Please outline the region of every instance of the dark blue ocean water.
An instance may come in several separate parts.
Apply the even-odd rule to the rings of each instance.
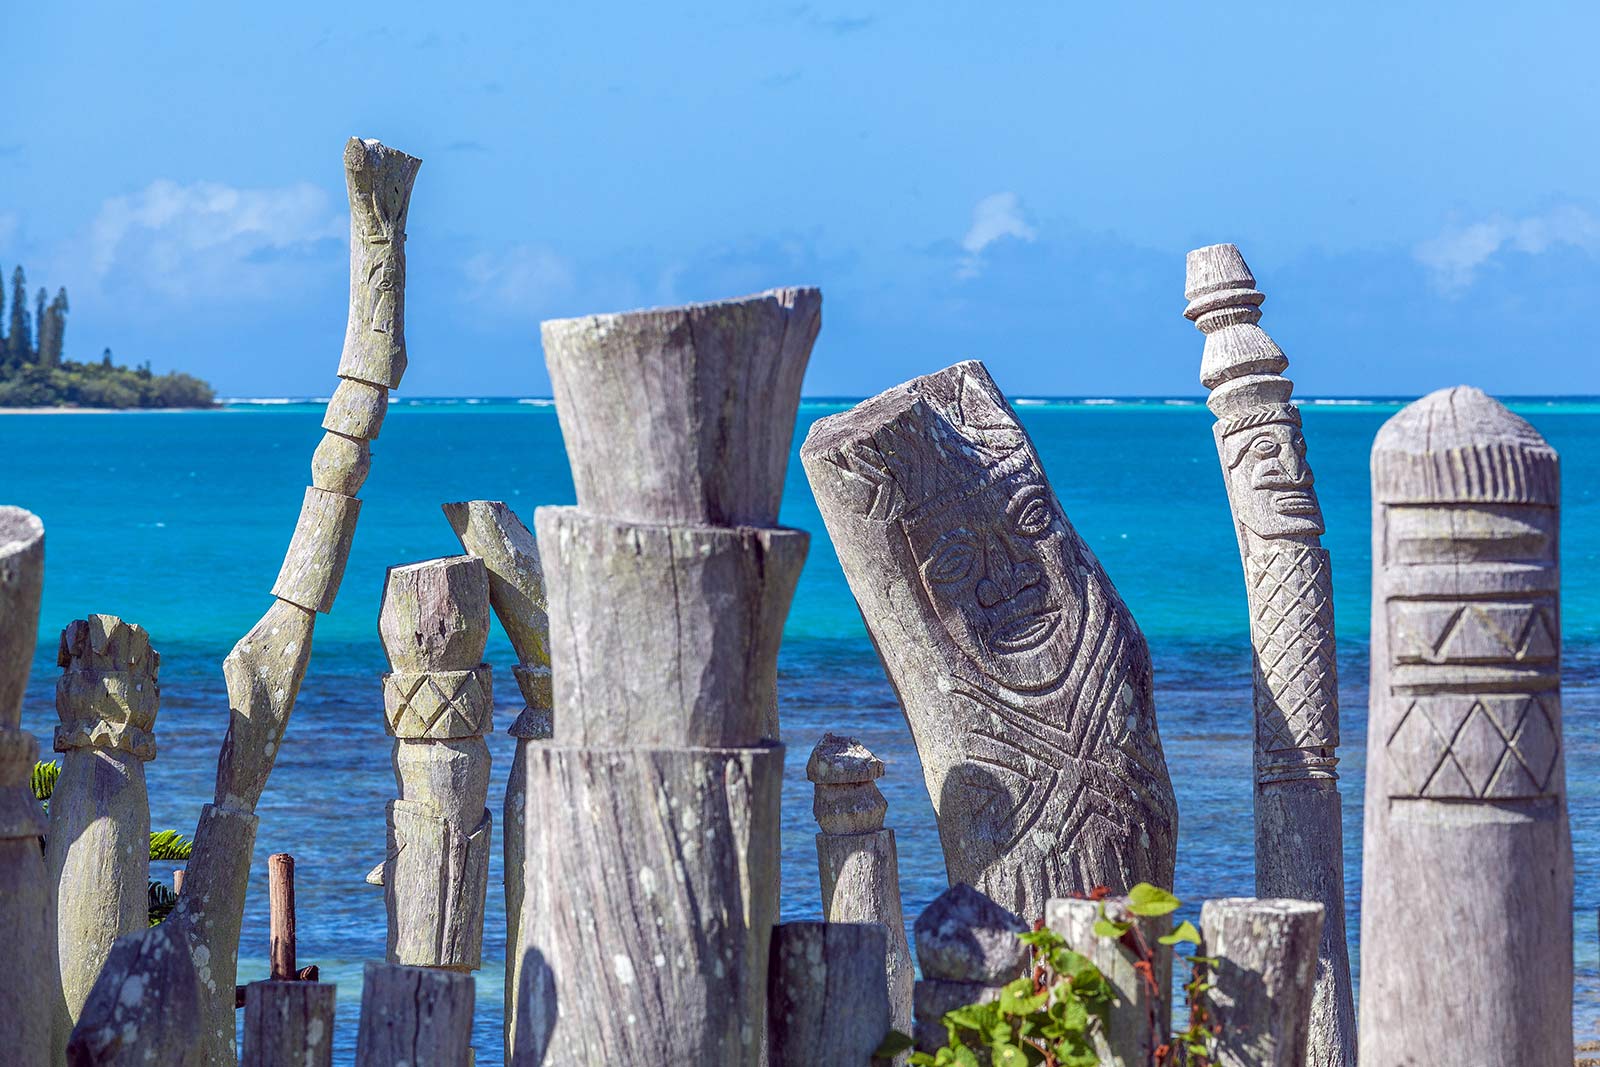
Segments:
[[[146,626],[163,657],[158,759],[148,766],[154,825],[192,831],[201,803],[208,802],[228,712],[220,659],[264,609],[308,479],[322,408],[319,404],[238,404],[223,412],[0,416],[0,501],[32,508],[47,524],[47,572],[39,649],[23,722],[47,742],[53,726],[54,649],[61,626],[90,612],[109,612]],[[266,951],[265,855],[278,850],[297,855],[300,957],[341,985],[336,1047],[343,1062],[352,1055],[362,962],[384,955],[383,895],[362,879],[383,857],[385,804],[395,793],[382,717],[377,613],[385,566],[460,551],[437,506],[445,500],[504,498],[530,523],[533,507],[574,500],[556,417],[547,402],[395,400],[374,454],[353,553],[335,611],[319,621],[309,673],[265,797],[242,945],[241,981],[264,976]],[[1093,548],[1138,618],[1153,650],[1163,740],[1181,811],[1177,893],[1187,901],[1252,893],[1250,649],[1240,568],[1205,407],[1194,401],[1018,401],[1069,517]],[[819,914],[805,755],[826,729],[856,734],[886,760],[890,823],[898,830],[905,910],[910,919],[944,887],[941,851],[915,753],[796,462],[791,464],[782,521],[814,534],[781,656],[780,704],[788,757],[784,804],[783,909],[786,919]],[[1577,863],[1578,1035],[1599,1037],[1600,775],[1600,401],[1531,399],[1512,403],[1562,451],[1566,762]],[[1368,447],[1398,403],[1307,403],[1304,418],[1334,560],[1344,734],[1342,765],[1352,961],[1357,952],[1369,585]],[[504,925],[496,856],[479,989],[476,1044],[480,1064],[499,1064]],[[496,630],[487,656],[497,669],[502,729],[517,710],[510,647]],[[491,801],[497,817],[513,743],[502,733],[492,744],[496,772]],[[819,401],[803,404],[795,445],[813,420],[848,403]]]

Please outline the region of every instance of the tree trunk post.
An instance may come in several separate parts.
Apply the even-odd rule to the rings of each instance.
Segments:
[[[322,422],[325,433],[312,458],[312,477],[265,615],[234,647],[222,664],[231,716],[219,759],[214,801],[202,809],[184,889],[172,914],[158,926],[120,939],[143,942],[125,952],[111,952],[68,1044],[83,1064],[181,1063],[192,1054],[211,1064],[234,1062],[238,941],[258,819],[254,811],[270,775],[308,663],[316,614],[330,611],[341,581],[360,506],[356,496],[370,468],[370,441],[378,437],[390,390],[398,387],[406,362],[404,331],[405,228],[410,192],[421,161],[372,140],[349,139],[343,156],[351,218],[351,290],[348,322],[337,387]],[[163,988],[161,998],[134,996],[135,989]]]
[[[506,930],[503,1037],[505,1062],[512,1062],[520,968],[525,949],[521,917],[524,887],[525,805],[528,745],[552,737],[552,700],[547,603],[543,574],[534,536],[503,501],[477,501],[443,504],[443,511],[466,552],[483,560],[488,572],[490,605],[510,640],[519,662],[512,668],[525,705],[508,731],[515,740],[513,761],[508,777],[502,820]]]
[[[1048,902],[1045,924],[1064,939],[1068,947],[1091,960],[1108,980],[1116,994],[1116,1004],[1111,1008],[1105,1029],[1095,1037],[1096,1051],[1105,1067],[1151,1067],[1157,1047],[1166,1042],[1170,1028],[1170,985],[1172,952],[1157,940],[1171,930],[1170,916],[1140,917],[1129,913],[1125,896],[1097,901],[1065,897]],[[1101,915],[1116,923],[1132,923],[1132,929],[1120,940],[1096,934],[1094,927]],[[1140,971],[1138,944],[1151,954],[1153,983]]]
[[[808,536],[776,525],[801,379],[820,320],[820,294],[810,289],[781,289],[740,300],[544,323],[541,331],[578,499],[577,507],[538,509],[534,519],[549,598],[554,741],[526,748],[526,850],[514,1064],[694,1063],[703,1067],[757,1067],[764,1057],[769,947],[777,910],[782,745],[777,745],[776,654]]]
[[[1097,560],[1070,525],[1023,427],[981,363],[965,362],[903,384],[849,410],[814,422],[800,455],[835,550],[912,730],[937,818],[949,881],[970,883],[1031,922],[1043,916],[1046,901],[1103,886],[1124,893],[1139,881],[1172,886],[1178,815],[1157,729],[1148,648],[1134,620]]]
[[[332,983],[275,979],[246,985],[245,1012],[240,1067],[331,1067],[336,988]]]
[[[392,671],[384,676],[385,720],[394,741],[393,758],[400,798],[390,803],[384,881],[388,918],[387,962],[464,971],[479,969],[493,821],[486,805],[491,759],[483,736],[493,725],[492,669],[482,661],[489,627],[489,582],[483,560],[464,555],[390,568],[384,589],[379,628]]]
[[[391,1067],[401,1063],[414,1067],[465,1067],[472,1062],[470,1044],[475,1002],[475,983],[471,974],[406,965],[367,963],[365,970],[356,1058],[356,1067]]]
[[[1324,906],[1309,901],[1226,898],[1206,901],[1201,908],[1202,955],[1218,960],[1208,971],[1210,988],[1204,993],[1212,1021],[1219,1026],[1213,1061],[1217,1067],[1307,1067],[1311,1050],[1309,1045]]]
[[[1394,415],[1379,432],[1372,450],[1373,525],[1372,667],[1363,877],[1360,1059],[1366,1065],[1438,1061],[1441,1036],[1476,1062],[1563,1067],[1572,1059],[1573,864],[1567,810],[1560,693],[1559,456],[1532,426],[1480,391],[1464,386],[1432,393]],[[1444,902],[1440,911],[1418,912],[1422,901]]]
[[[886,975],[893,1028],[910,1034],[915,976],[904,926],[894,831],[883,826],[887,803],[874,782],[883,774],[883,763],[858,741],[829,733],[816,745],[807,764],[807,776],[814,784],[814,813],[820,828],[816,840],[824,918],[830,923],[879,923],[887,937]]]
[[[0,984],[0,1046],[21,1067],[41,1067],[51,1061],[53,1005],[61,995],[53,960],[52,903],[49,878],[38,842],[47,825],[28,783],[40,750],[36,738],[21,729],[21,708],[36,644],[44,564],[44,525],[34,514],[16,506],[0,506],[0,942],[18,963]]]
[[[272,981],[294,981],[297,975],[297,939],[294,876],[295,866],[293,855],[285,853],[275,853],[268,857],[269,891],[269,974]]]
[[[948,1034],[941,1020],[946,1013],[963,1006],[997,1000],[1004,985],[1026,974],[1029,957],[1028,947],[1017,938],[1029,928],[1020,918],[970,886],[959,882],[929,904],[913,925],[916,949],[922,975],[915,988],[913,1037],[917,1051],[932,1053],[947,1044]]]
[[[1200,379],[1210,391],[1208,405],[1218,419],[1213,428],[1245,574],[1254,658],[1255,889],[1258,897],[1315,900],[1326,908],[1310,1034],[1312,1067],[1356,1067],[1356,1024],[1345,928],[1341,803],[1338,785],[1339,708],[1330,556],[1320,542],[1324,527],[1298,409],[1289,402],[1294,383],[1283,375],[1289,360],[1259,325],[1263,296],[1236,246],[1222,243],[1188,253],[1185,314],[1206,337]]]
[[[873,1056],[892,1026],[885,968],[887,941],[882,923],[789,922],[773,927],[770,963],[768,1021],[769,1067],[871,1067]]]
[[[147,928],[150,818],[144,764],[156,754],[153,727],[159,704],[159,653],[152,649],[145,629],[109,615],[93,615],[67,625],[61,636],[57,663],[64,669],[56,689],[56,708],[62,724],[55,731],[54,748],[63,754],[63,768],[50,798],[46,864],[56,896],[56,942],[62,997],[55,1005],[54,1038],[57,1058],[63,1057],[67,1038],[117,938]]]

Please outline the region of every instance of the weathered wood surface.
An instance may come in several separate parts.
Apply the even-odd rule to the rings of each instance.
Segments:
[[[883,827],[887,804],[874,782],[883,774],[883,763],[858,741],[829,733],[816,745],[808,761],[807,775],[814,785],[814,814],[822,831],[815,835],[824,918],[831,923],[880,923],[887,937],[886,975],[893,1027],[902,1033],[911,1033],[915,975],[904,925],[894,831]]]
[[[910,724],[937,816],[949,879],[972,884],[1031,920],[1043,915],[1046,900],[1103,886],[1122,892],[1141,881],[1172,885],[1177,814],[1154,713],[1149,654],[1143,636],[1093,554],[1070,526],[1022,426],[980,362],[967,362],[912,381],[813,425],[800,454],[839,559]]]
[[[1170,916],[1150,917],[1135,916],[1128,911],[1126,897],[1096,901],[1077,899],[1053,899],[1047,905],[1045,924],[1064,939],[1068,947],[1093,961],[1115,991],[1117,1003],[1110,1010],[1105,1028],[1095,1035],[1095,1048],[1104,1067],[1149,1067],[1156,1049],[1167,1039],[1170,1017],[1171,950],[1157,941],[1171,930]],[[1130,941],[1136,934],[1152,954],[1155,989],[1135,965],[1139,958],[1127,943],[1098,935],[1093,929],[1102,912],[1114,922],[1132,922],[1133,930],[1123,937]]]
[[[51,1062],[53,1004],[60,994],[52,961],[51,892],[38,838],[45,832],[45,821],[28,785],[40,749],[34,736],[20,729],[22,703],[36,642],[44,563],[44,525],[34,514],[16,506],[0,506],[0,941],[10,959],[17,961],[0,985],[0,1048],[21,1067],[33,1067]]]
[[[159,705],[159,653],[152,649],[147,631],[111,615],[92,615],[69,624],[61,635],[57,660],[64,671],[56,685],[56,708],[60,721],[53,746],[63,754],[62,770],[51,795],[45,864],[56,902],[55,943],[61,995],[53,1007],[56,1057],[61,1058],[69,1034],[117,938],[147,928],[150,818],[144,763],[155,755],[153,728]]]
[[[393,758],[400,797],[389,805],[387,856],[383,874],[388,920],[387,959],[392,963],[474,971],[480,964],[492,821],[486,805],[491,758],[482,735],[492,727],[491,669],[482,662],[489,626],[489,578],[483,559],[465,555],[389,568],[378,625],[392,670],[384,679],[386,727],[395,738]]]
[[[336,1003],[336,987],[333,983],[270,980],[252,983],[246,987],[240,1067],[331,1067],[333,1028]]]
[[[762,1051],[769,941],[777,912],[779,845],[777,832],[784,749],[777,745],[743,749],[581,749],[551,744],[528,746],[526,884],[522,921],[527,954],[522,966],[514,1064],[592,1067],[625,1063],[680,1063],[716,1067],[758,1067]]]
[[[113,952],[94,987],[72,1039],[89,1062],[176,1063],[193,1054],[208,1064],[231,1063],[235,1057],[235,995],[238,937],[257,821],[253,813],[272,769],[307,666],[316,611],[332,608],[355,515],[354,491],[370,458],[368,451],[336,442],[313,456],[313,479],[275,588],[296,600],[278,599],[223,660],[231,716],[219,759],[214,803],[203,808],[183,893],[173,914],[158,927],[119,939],[118,946],[137,941],[126,953]],[[410,189],[420,161],[374,142],[350,139],[343,158],[352,216],[350,317],[339,377],[393,389],[406,365],[403,330],[404,228]],[[118,999],[127,989],[169,988],[178,999],[193,995],[199,1003],[176,1005],[154,1017]],[[374,417],[329,434],[375,437],[380,406],[368,390],[348,389],[345,397],[368,397],[360,406]],[[127,1018],[131,1028],[113,1025],[117,1017]]]
[[[1027,946],[1017,938],[1029,928],[1019,917],[967,884],[957,883],[929,904],[913,924],[917,956],[922,976],[915,986],[913,1036],[917,1050],[932,1053],[947,1043],[947,1032],[941,1020],[944,1014],[962,1005],[997,1000],[1001,987],[1026,973],[1029,958]]]
[[[1220,1028],[1212,1056],[1216,1067],[1306,1067],[1311,1061],[1312,1014],[1324,909],[1318,902],[1276,899],[1226,898],[1207,900],[1201,908],[1202,954],[1219,960],[1209,971],[1210,988],[1204,995],[1213,1020]],[[1454,1038],[1441,1035],[1441,1041],[1454,1047]]]
[[[790,922],[773,927],[768,988],[768,1064],[772,1067],[871,1067],[873,1055],[891,1027],[885,968],[888,941],[880,923]]]
[[[1560,686],[1559,459],[1535,428],[1477,389],[1458,387],[1431,394],[1402,410],[1379,431],[1372,453],[1373,523],[1372,671],[1363,874],[1360,1059],[1363,1065],[1440,1062],[1440,1034],[1479,1063],[1548,1067],[1572,1062],[1573,873],[1562,740]],[[1422,901],[1438,902],[1439,913],[1420,915]]]
[[[286,853],[274,853],[268,857],[269,895],[269,974],[272,981],[293,981],[297,972],[297,925],[294,877],[295,866],[293,856]]]
[[[645,524],[770,527],[776,524],[804,370],[820,326],[821,293],[816,289],[788,288],[721,302],[543,322],[542,337],[562,432],[571,464],[579,508],[590,515]]]
[[[646,525],[593,517],[574,507],[540,507],[535,515],[550,596],[555,739],[567,744],[628,745],[744,746],[777,736],[776,657],[792,595],[806,555],[809,537],[799,530]]]
[[[1358,1047],[1345,927],[1341,804],[1338,786],[1339,707],[1330,556],[1319,541],[1325,530],[1297,407],[1290,403],[1294,383],[1284,375],[1289,360],[1259,325],[1263,296],[1236,246],[1223,243],[1188,253],[1185,313],[1206,336],[1201,375],[1216,422],[1213,429],[1244,569],[1254,655],[1255,889],[1259,897],[1314,900],[1325,906],[1308,1061],[1314,1067],[1354,1067]]]
[[[434,969],[393,964],[366,964],[356,1056],[356,1067],[466,1067],[472,1062],[471,1031],[475,1005],[475,983],[470,975]]]

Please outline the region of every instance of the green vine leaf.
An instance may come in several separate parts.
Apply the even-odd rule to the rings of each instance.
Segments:
[[[902,1032],[891,1029],[885,1036],[879,1047],[873,1054],[874,1059],[892,1059],[901,1053],[913,1048],[914,1043],[911,1037]]]
[[[1169,914],[1174,911],[1181,905],[1181,901],[1172,894],[1148,883],[1139,883],[1130,890],[1128,896],[1128,911],[1135,915],[1145,917],[1155,917]]]
[[[1182,943],[1200,944],[1201,940],[1199,932],[1192,922],[1185,920],[1172,932],[1157,939],[1162,945],[1174,945]]]

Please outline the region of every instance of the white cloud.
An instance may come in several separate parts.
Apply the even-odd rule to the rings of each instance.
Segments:
[[[1512,220],[1499,216],[1461,227],[1453,228],[1417,245],[1413,251],[1414,258],[1428,270],[1435,285],[1447,295],[1459,295],[1472,285],[1480,268],[1506,250],[1535,255],[1564,246],[1600,253],[1600,220],[1583,208],[1567,204],[1541,215]]]
[[[987,247],[1004,238],[1012,238],[1023,241],[1033,241],[1037,234],[1024,218],[1019,197],[1015,192],[999,192],[983,198],[974,206],[972,223],[961,243],[966,253],[958,270],[958,278],[973,278],[982,271],[982,254]]]
[[[284,285],[303,275],[306,257],[342,258],[330,242],[348,242],[348,217],[324,190],[306,183],[270,188],[241,188],[210,182],[183,184],[161,178],[135,193],[106,199],[88,230],[83,255],[95,283],[110,288],[142,287],[177,301],[203,295],[256,297],[282,294]]]
[[[469,296],[473,299],[491,305],[504,312],[538,315],[551,299],[571,291],[574,280],[572,267],[567,261],[547,248],[530,244],[519,244],[498,250],[479,252],[465,261],[462,268],[469,286]]]

